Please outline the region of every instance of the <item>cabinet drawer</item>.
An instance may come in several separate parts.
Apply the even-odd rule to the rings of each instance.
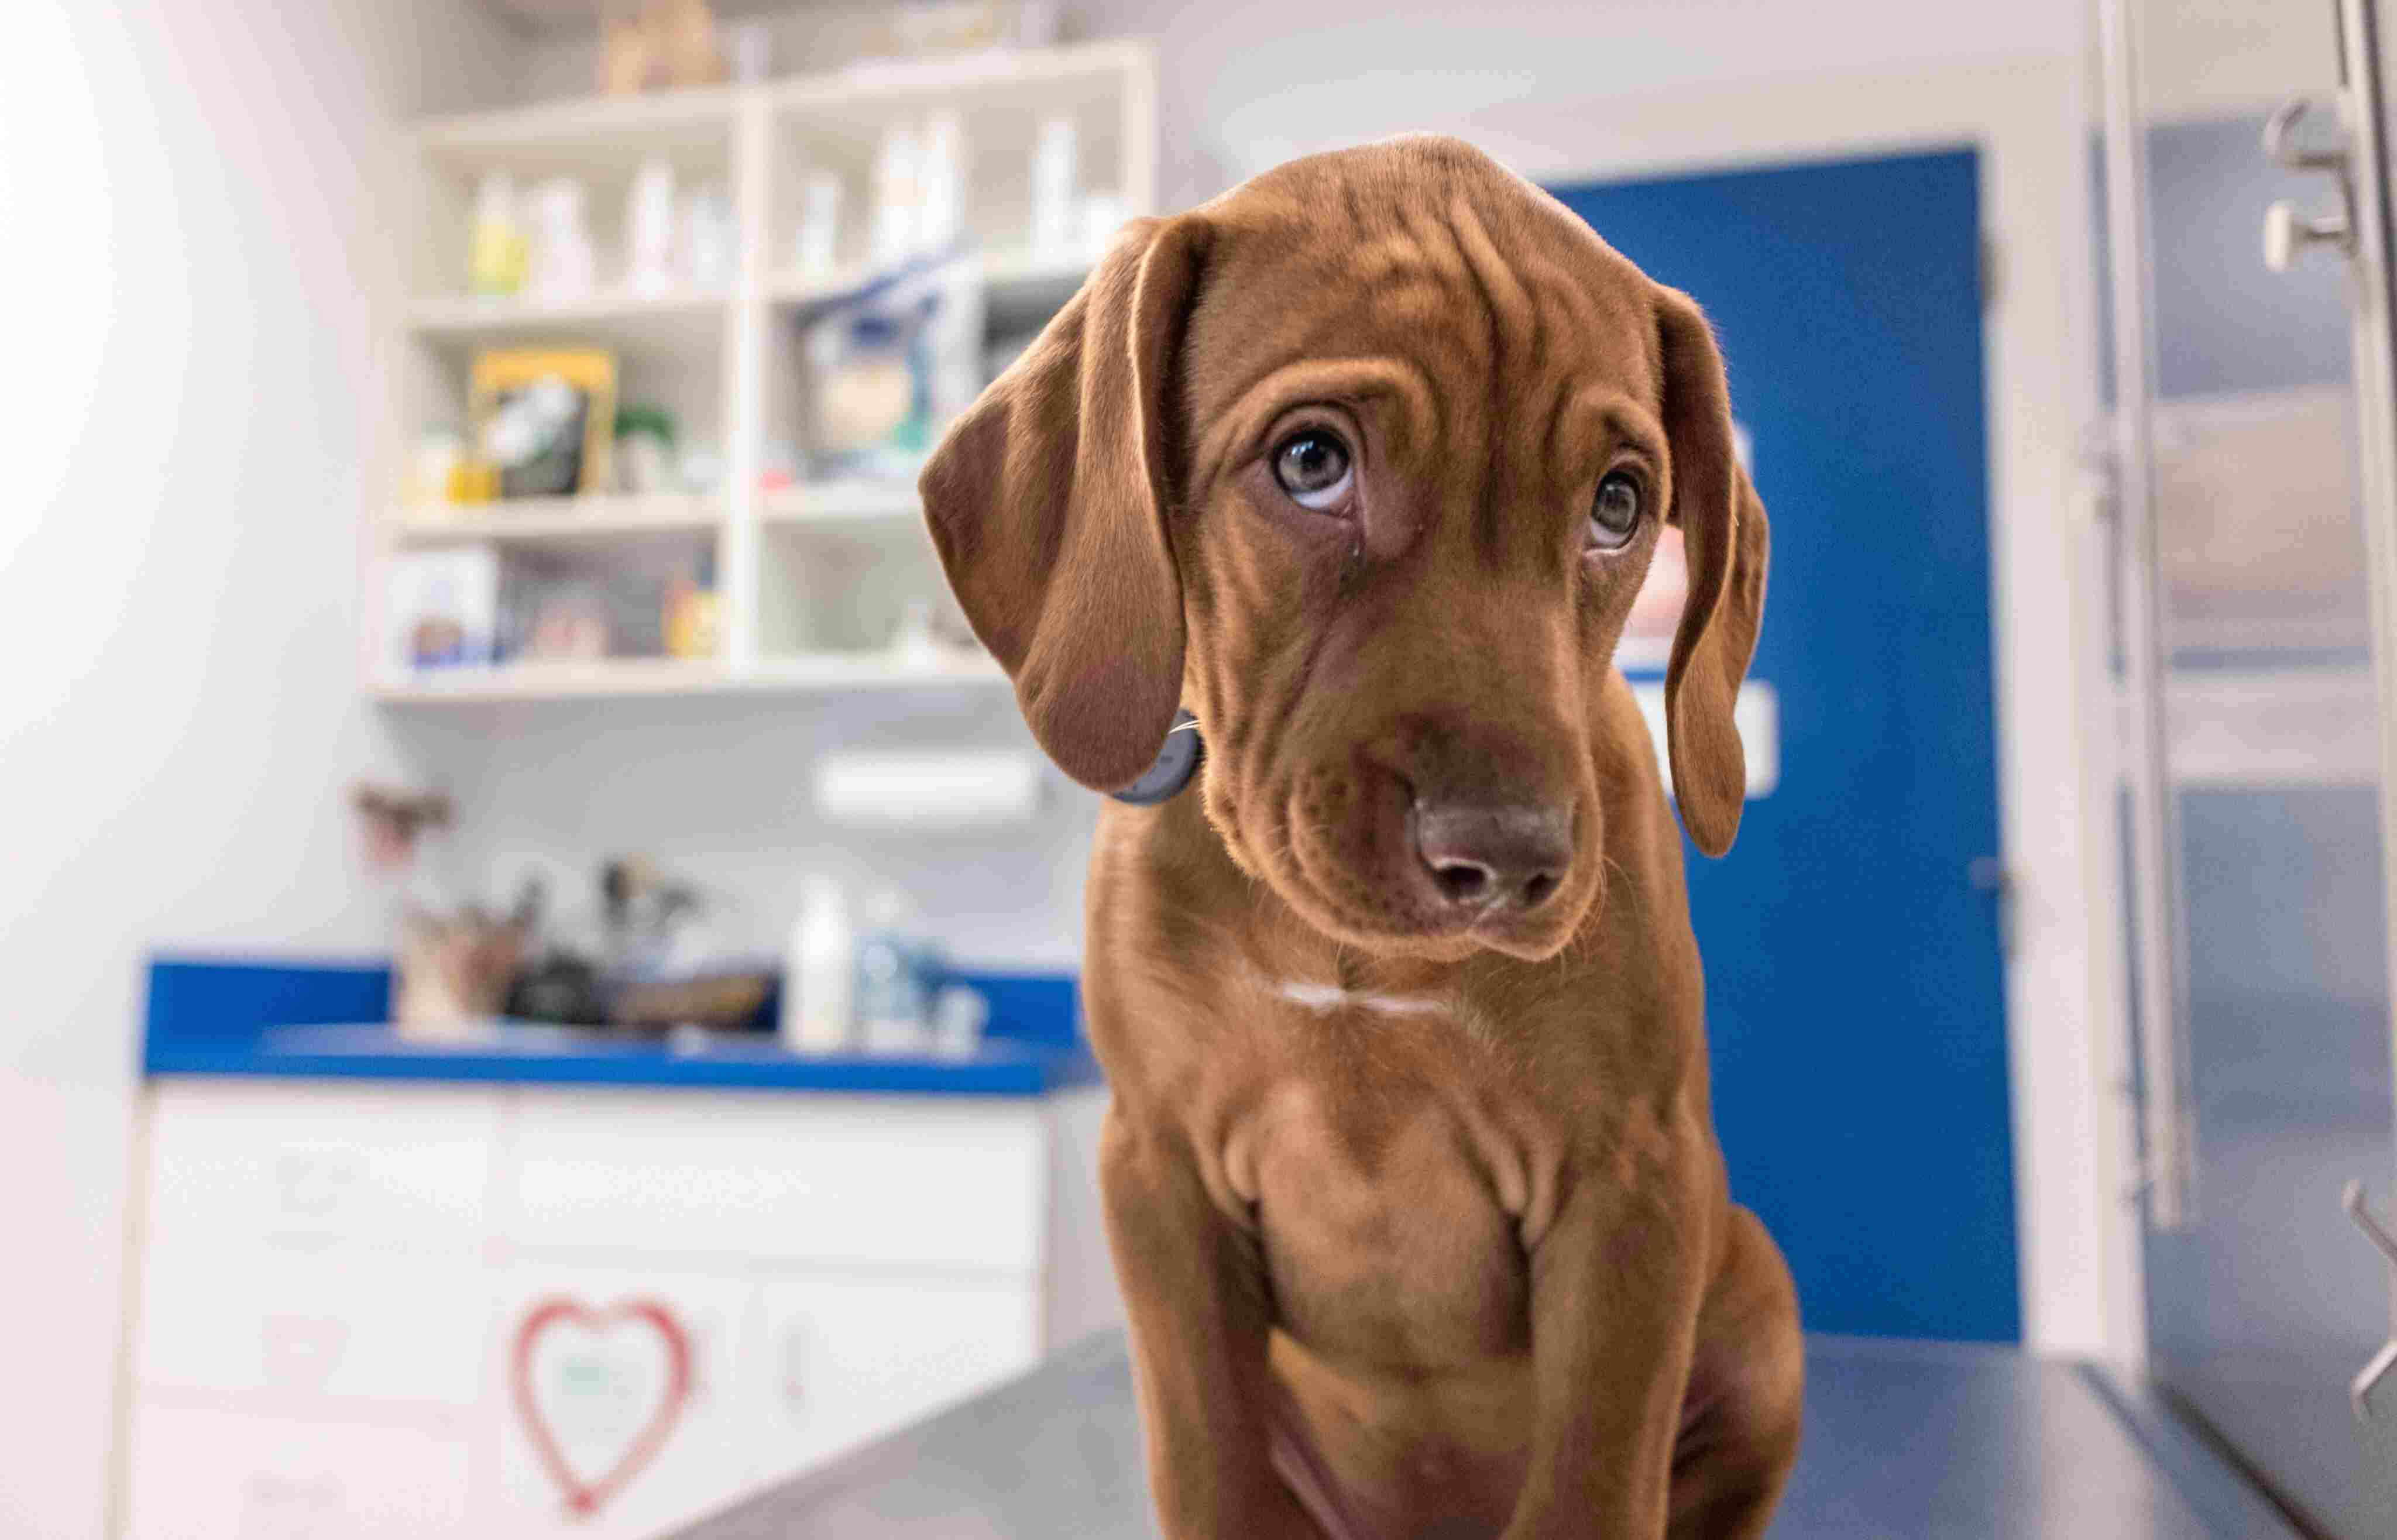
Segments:
[[[265,1417],[168,1403],[146,1397],[135,1411],[128,1489],[127,1540],[418,1540],[430,1535],[469,1535],[470,1449],[464,1438],[432,1426],[337,1423]]]
[[[583,1267],[529,1263],[509,1269],[488,1362],[484,1439],[497,1456],[487,1533],[517,1540],[648,1540],[731,1501],[749,1484],[755,1466],[754,1398],[744,1389],[744,1347],[755,1336],[756,1285],[742,1277],[631,1266]]]
[[[757,1416],[760,1479],[783,1478],[1031,1368],[1038,1356],[1039,1298],[1031,1284],[990,1284],[954,1279],[771,1279],[762,1287],[761,1349],[750,1355],[754,1386],[763,1400]]]
[[[1042,1265],[1046,1176],[1046,1127],[1038,1105],[851,1097],[719,1096],[703,1099],[620,1094],[529,1098],[518,1107],[512,1176],[512,1236],[525,1247],[899,1265],[952,1265],[1027,1271]]]
[[[143,1387],[243,1399],[261,1409],[307,1415],[328,1407],[472,1407],[480,1395],[483,1348],[489,1333],[494,1282],[478,1260],[364,1255],[347,1247],[312,1252],[257,1244],[225,1247],[205,1256],[186,1249],[153,1254],[146,1266],[136,1365]]]
[[[491,1093],[450,1093],[416,1088],[353,1089],[313,1083],[268,1087],[213,1083],[168,1088],[158,1094],[154,1123],[150,1246],[162,1250],[213,1251],[258,1239],[310,1245],[341,1240],[390,1249],[478,1249],[485,1236],[498,1103]]]

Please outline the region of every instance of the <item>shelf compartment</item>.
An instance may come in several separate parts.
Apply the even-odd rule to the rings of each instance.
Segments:
[[[419,128],[413,141],[417,181],[411,321],[419,335],[465,340],[575,328],[601,334],[570,340],[614,343],[630,329],[670,343],[663,332],[692,323],[691,312],[713,309],[715,328],[721,333],[742,239],[733,150],[741,95],[730,90],[714,89],[548,104],[437,122]],[[527,295],[486,296],[467,293],[471,241],[479,186],[492,173],[505,173],[516,186],[519,221],[534,223],[530,201],[542,181],[568,177],[580,183],[599,287],[588,296],[556,302]],[[660,161],[672,169],[678,221],[693,191],[711,186],[731,203],[736,227],[729,269],[700,275],[677,265],[674,275],[684,289],[653,295],[630,290],[626,264],[626,201],[641,167]]]
[[[553,498],[510,499],[467,507],[403,505],[386,524],[399,548],[483,539],[518,543],[616,537],[636,533],[717,529],[735,502],[728,484],[732,446],[728,417],[733,368],[726,345],[729,306],[655,313],[615,326],[594,326],[564,338],[515,337],[508,327],[413,334],[402,351],[403,431],[418,437],[434,429],[459,436],[471,455],[480,449],[483,422],[473,389],[475,359],[487,347],[558,345],[597,348],[613,355],[616,365],[615,406],[652,406],[670,414],[680,451],[715,459],[713,477],[723,489],[712,494],[623,495],[598,489]]]
[[[912,613],[927,617],[953,637],[968,636],[925,526],[911,511],[906,517],[877,513],[849,519],[828,517],[766,524],[759,550],[759,587],[756,595],[757,652],[761,657],[825,653],[883,653],[895,646]]]
[[[723,520],[724,503],[721,494],[619,494],[507,500],[483,503],[421,506],[403,513],[396,529],[398,542],[406,546],[488,542],[499,544],[578,542],[612,537],[716,529]]]
[[[1112,194],[1130,216],[1147,212],[1154,203],[1154,54],[1144,45],[1117,42],[977,58],[885,65],[785,83],[766,95],[771,149],[763,231],[765,267],[778,299],[805,300],[836,292],[868,261],[877,162],[886,129],[936,112],[954,114],[963,128],[964,227],[990,255],[994,309],[1013,315],[1052,296],[1051,307],[1069,294],[1094,253],[1077,249],[1027,260],[1033,241],[1032,162],[1043,122],[1061,115],[1076,126],[1075,194]],[[808,177],[827,172],[840,183],[837,272],[817,282],[795,281],[792,272]],[[1034,279],[1032,292],[1017,303],[1017,288]]]

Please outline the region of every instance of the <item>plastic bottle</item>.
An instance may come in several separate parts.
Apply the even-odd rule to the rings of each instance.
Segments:
[[[633,180],[626,200],[625,229],[627,285],[635,293],[649,295],[664,294],[675,287],[674,262],[676,234],[676,201],[674,166],[662,156],[651,156],[642,162]]]
[[[1036,261],[1061,261],[1072,251],[1074,203],[1078,176],[1078,133],[1075,119],[1062,113],[1044,119],[1038,128],[1030,167],[1030,245]]]
[[[532,232],[526,286],[538,296],[553,300],[574,299],[587,294],[596,284],[596,259],[588,222],[585,186],[577,177],[560,176],[537,184],[529,195]]]
[[[834,1054],[849,1051],[855,1041],[852,987],[853,941],[839,885],[829,877],[810,877],[804,881],[801,911],[789,937],[783,984],[780,1029],[784,1047],[795,1054]]]
[[[796,261],[800,275],[810,279],[824,279],[835,273],[837,258],[842,182],[837,172],[815,168],[808,173],[803,183],[800,222],[797,230]]]
[[[966,172],[963,126],[957,113],[944,110],[929,115],[924,126],[918,177],[917,247],[927,253],[942,253],[957,244],[964,233]]]
[[[872,261],[878,267],[895,266],[916,251],[920,201],[921,141],[914,122],[904,119],[887,125],[880,141],[874,169],[875,204],[870,248]]]
[[[739,234],[729,193],[721,182],[711,178],[691,191],[684,203],[683,257],[688,283],[700,291],[716,291],[730,287],[738,263]]]
[[[857,939],[854,1005],[861,1044],[867,1052],[896,1054],[924,1053],[931,1046],[930,977],[931,967],[930,948],[907,929],[904,901],[894,891],[880,890],[868,898],[865,927]]]
[[[524,230],[517,218],[514,181],[506,171],[495,169],[485,173],[478,185],[469,243],[469,287],[474,293],[488,295],[514,294],[523,288],[526,277],[528,244]]]

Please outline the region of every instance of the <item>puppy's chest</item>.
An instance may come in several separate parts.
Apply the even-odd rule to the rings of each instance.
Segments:
[[[1368,1080],[1337,1087],[1296,1076],[1275,1087],[1234,1143],[1232,1184],[1249,1199],[1280,1327],[1322,1358],[1363,1366],[1419,1370],[1456,1369],[1520,1352],[1527,1339],[1526,1261],[1520,1225],[1530,1188],[1525,1151],[1465,1092],[1403,1078],[1395,1084]]]

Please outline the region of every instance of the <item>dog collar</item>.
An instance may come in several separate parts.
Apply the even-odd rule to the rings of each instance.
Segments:
[[[1186,788],[1195,778],[1204,757],[1204,744],[1196,717],[1186,710],[1179,710],[1151,767],[1128,786],[1108,794],[1118,801],[1135,806],[1154,806],[1168,801]]]

